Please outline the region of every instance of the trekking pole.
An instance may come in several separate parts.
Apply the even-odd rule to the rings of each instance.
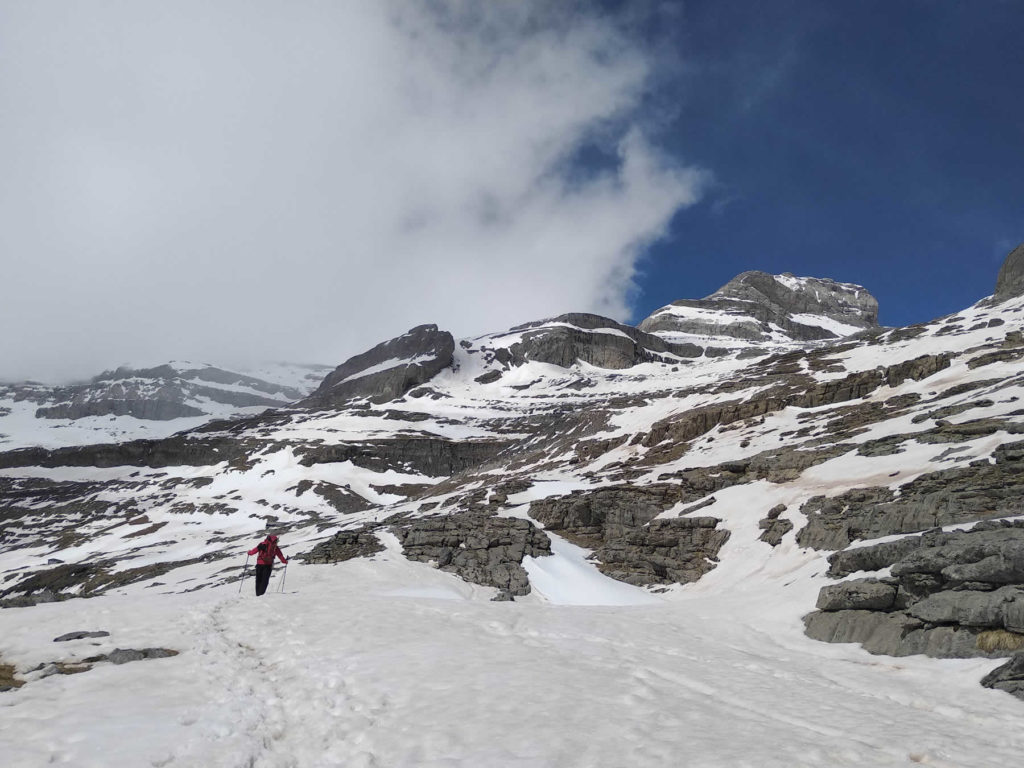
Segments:
[[[281,586],[280,584],[279,592],[284,593],[284,588],[287,571],[288,564],[286,563],[284,569],[282,573]]]
[[[250,556],[247,554],[245,565],[243,569],[243,573],[240,581],[239,590],[238,594],[241,594],[242,587],[244,583],[245,577],[246,579],[248,561]]]

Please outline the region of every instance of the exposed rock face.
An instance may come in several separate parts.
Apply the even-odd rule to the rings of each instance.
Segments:
[[[385,549],[378,538],[368,528],[356,531],[341,531],[330,539],[315,546],[311,552],[304,556],[305,561],[311,563],[336,563],[359,557],[369,557]]]
[[[1024,441],[1002,444],[994,453],[995,462],[928,473],[900,487],[898,495],[886,487],[855,489],[833,497],[814,497],[802,506],[801,512],[807,516],[808,523],[797,535],[797,542],[802,546],[820,549],[842,549],[855,540],[876,538],[893,534],[920,531],[939,526],[973,521],[980,518],[997,517],[1019,512],[1021,496],[1024,492]],[[856,557],[868,557],[862,550],[852,550]]]
[[[804,618],[808,635],[831,642],[860,642],[869,652],[899,656],[920,653],[943,657],[1002,656],[1024,648],[1024,523],[993,522],[977,524],[971,531],[946,533],[939,528],[920,536],[835,553],[831,558],[830,576],[891,567],[891,577],[849,580],[822,588],[815,612]]]
[[[981,682],[982,686],[1004,691],[1024,701],[1024,653],[1017,653],[1008,662],[989,673]]]
[[[1008,254],[998,274],[994,297],[995,301],[1000,302],[1024,294],[1024,242]]]
[[[570,313],[548,320],[516,327],[509,332],[523,332],[521,339],[506,350],[499,350],[496,356],[501,361],[511,365],[520,365],[529,361],[545,362],[563,367],[569,367],[580,361],[602,368],[625,369],[643,362],[673,362],[679,358],[695,358],[704,354],[704,349],[694,344],[672,344],[658,337],[607,318],[585,313]]]
[[[703,407],[656,422],[643,440],[644,446],[652,446],[666,440],[677,443],[691,440],[704,434],[717,427],[779,411],[787,407],[813,408],[862,398],[883,386],[895,387],[907,380],[921,380],[949,367],[951,357],[945,354],[921,356],[892,366],[854,373],[839,379],[833,379],[808,387],[806,382],[796,381],[790,387],[781,386],[744,400],[728,401]]]
[[[617,486],[534,501],[529,513],[549,530],[557,532],[577,544],[592,549],[600,570],[611,577],[636,585],[645,585],[693,582],[715,567],[718,551],[728,539],[729,531],[717,528],[720,519],[712,517],[688,517],[653,519],[677,502],[700,498],[704,493],[689,494],[683,485],[655,485],[651,486]]]
[[[346,361],[326,377],[318,389],[309,397],[299,403],[302,407],[319,408],[336,407],[349,401],[364,398],[373,403],[383,403],[400,397],[414,388],[428,381],[441,371],[452,365],[455,345],[452,335],[445,331],[440,331],[436,325],[423,325],[412,329],[402,336],[392,339]]]
[[[295,450],[304,466],[349,461],[358,466],[375,471],[385,471],[397,465],[404,465],[419,473],[434,477],[451,475],[490,460],[509,447],[510,443],[496,440],[469,440],[457,441],[434,437],[411,437],[385,441],[381,440],[323,445],[304,446]],[[4,455],[0,453],[0,467]]]
[[[644,320],[639,327],[646,332],[728,337],[749,341],[768,341],[774,333],[793,340],[806,341],[834,338],[877,326],[878,302],[861,286],[814,278],[797,278],[787,274],[777,276],[756,271],[742,273],[710,296],[699,300],[681,300],[660,309]]]
[[[501,518],[480,513],[467,513],[453,516],[421,519],[392,529],[400,538],[406,558],[422,562],[433,562],[443,570],[454,572],[467,581],[497,588],[507,597],[529,594],[530,588],[529,579],[521,564],[524,556],[539,557],[551,554],[549,538],[528,520],[516,518]]]

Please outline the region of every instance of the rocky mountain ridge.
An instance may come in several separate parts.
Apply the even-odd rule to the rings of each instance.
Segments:
[[[474,339],[458,340],[434,326],[422,326],[339,365],[312,395],[287,407],[210,423],[165,439],[0,452],[0,596],[10,605],[152,587],[180,590],[221,583],[238,575],[231,555],[256,532],[270,527],[302,545],[310,564],[372,556],[391,540],[410,558],[493,588],[495,598],[510,599],[530,593],[529,563],[552,556],[555,537],[586,548],[604,575],[672,596],[694,582],[734,590],[729,574],[802,573],[822,590],[817,606],[806,605],[808,633],[820,639],[863,643],[870,651],[999,657],[1023,648],[1017,544],[1024,422],[1024,297],[1010,289],[951,316],[905,328],[877,327],[877,304],[864,289],[829,281],[745,273],[708,299],[674,304],[684,312],[658,310],[637,329],[594,315],[569,314]],[[998,285],[1015,286],[1017,268],[1008,261]],[[702,326],[709,312],[722,322]]]
[[[680,300],[658,310],[639,324],[641,330],[664,335],[668,338],[685,339],[713,336],[724,337],[743,342],[804,342],[834,339],[877,327],[878,302],[864,287],[818,278],[796,277],[789,273],[773,275],[757,271],[748,271],[739,275],[714,293],[700,300]]]
[[[86,382],[55,386],[32,382],[0,384],[0,448],[39,444],[69,444],[95,442],[107,436],[122,439],[143,435],[166,436],[182,429],[194,427],[212,418],[251,414],[264,409],[286,406],[308,394],[329,368],[317,365],[301,366],[282,364],[266,366],[256,374],[242,373],[204,364],[176,362],[148,368],[121,367],[101,373]]]

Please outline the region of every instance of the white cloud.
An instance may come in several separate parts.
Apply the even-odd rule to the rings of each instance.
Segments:
[[[586,7],[527,2],[347,2],[0,4],[0,261],[0,378],[88,374],[125,362],[186,358],[221,363],[260,359],[312,360],[333,363],[421,322],[436,322],[458,334],[474,334],[565,311],[590,311],[626,317],[635,260],[681,207],[696,201],[706,175],[676,165],[645,140],[637,112],[653,69],[641,43]],[[619,164],[581,175],[571,159],[587,143],[618,153]]]

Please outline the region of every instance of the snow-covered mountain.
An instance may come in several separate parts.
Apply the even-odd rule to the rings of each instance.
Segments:
[[[267,364],[253,371],[239,372],[204,364],[176,361],[152,367],[122,367],[101,373],[87,382],[55,386],[34,382],[0,383],[0,450],[32,446],[56,447],[143,438],[158,438],[201,425],[211,419],[253,414],[265,409],[287,405],[309,394],[330,367],[315,365]]]
[[[634,327],[592,315],[570,314],[467,340],[426,324],[344,362],[294,405],[216,421],[163,438],[0,452],[0,654],[18,691],[4,695],[0,740],[24,764],[103,765],[112,741],[102,713],[75,708],[84,699],[146,722],[147,738],[119,743],[132,765],[532,765],[994,765],[1012,762],[1023,745],[1024,704],[976,683],[1021,693],[1024,638],[1024,328],[1024,248],[1008,257],[994,296],[953,315],[906,328],[879,328],[876,302],[864,288],[820,279],[746,272],[706,299],[675,302]],[[238,597],[244,554],[267,529],[281,534],[287,552],[302,554],[287,578],[288,594]],[[159,661],[114,667],[126,646]],[[77,630],[111,632],[52,645],[53,636]]]

